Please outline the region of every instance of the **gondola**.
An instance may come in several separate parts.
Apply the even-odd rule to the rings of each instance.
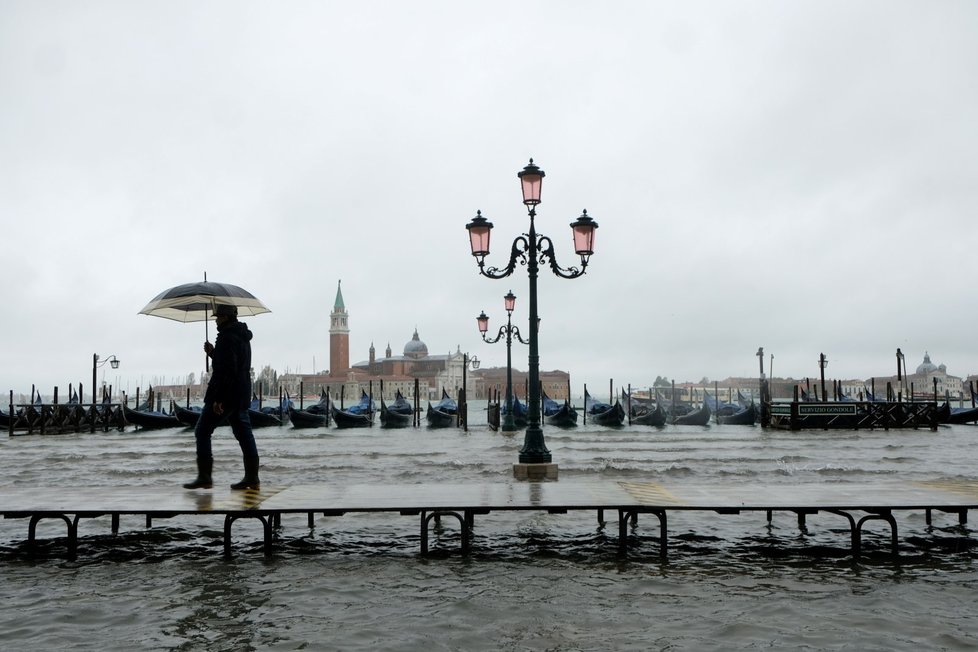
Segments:
[[[689,412],[685,414],[673,417],[672,423],[676,425],[684,425],[705,426],[709,424],[712,413],[708,403],[704,402],[700,408]]]
[[[710,395],[708,391],[704,391],[704,403],[710,407],[717,423],[729,425],[755,425],[757,418],[757,408],[753,401],[745,398],[738,390],[738,403],[731,403],[723,401],[716,397]]]
[[[951,424],[964,424],[978,421],[978,407],[968,408],[952,408],[949,403],[945,401],[938,409],[938,422],[941,424],[953,425]]]
[[[175,404],[174,409],[174,415],[180,423],[186,427],[195,427],[198,421],[202,411],[202,408],[197,406],[191,407],[183,407]]]
[[[525,428],[527,425],[528,417],[526,404],[521,403],[515,395],[512,398],[512,417],[513,423],[516,428]],[[505,402],[501,406],[501,417],[505,423],[509,411]]]
[[[745,407],[741,408],[737,411],[729,414],[717,414],[717,423],[729,425],[755,425],[757,418],[757,409],[755,404],[752,402]]]
[[[429,427],[435,428],[448,427],[455,425],[457,418],[457,404],[455,400],[450,397],[444,387],[442,398],[437,404],[433,405],[429,400],[426,416]]]
[[[252,428],[281,426],[285,423],[287,412],[287,404],[292,402],[283,399],[279,407],[260,407],[260,401],[255,397],[252,401],[248,411],[250,421]]]
[[[632,396],[622,388],[621,395],[621,402],[628,406],[629,424],[646,425],[658,427],[664,426],[667,421],[667,415],[661,404],[648,399],[643,399]]]
[[[11,416],[7,411],[0,408],[0,428],[8,429],[12,418],[14,419],[16,418]]]
[[[558,427],[573,427],[577,425],[578,413],[568,400],[561,404],[547,396],[545,392],[542,393],[544,423]]]
[[[389,406],[381,399],[380,418],[382,427],[389,428],[401,428],[413,425],[414,413],[414,409],[410,402],[405,399],[399,390],[397,390],[394,402]]]
[[[123,410],[126,422],[144,430],[180,427],[183,425],[173,414],[167,414],[161,411],[144,411],[134,410],[124,405]]]
[[[337,428],[369,427],[372,425],[374,412],[372,399],[363,389],[361,399],[358,404],[345,409],[337,408],[334,402],[330,402],[330,410],[333,421]]]
[[[655,427],[661,427],[665,425],[667,421],[667,414],[660,404],[651,409],[646,406],[638,409],[630,418],[630,424],[654,426]]]
[[[290,400],[288,406],[289,419],[294,428],[308,428],[323,427],[327,426],[330,412],[329,403],[329,397],[325,390],[321,390],[321,394],[319,402],[307,408],[301,409],[294,406]]]
[[[585,411],[588,420],[599,425],[614,427],[622,426],[626,415],[624,410],[619,399],[613,405],[594,400],[585,389]]]

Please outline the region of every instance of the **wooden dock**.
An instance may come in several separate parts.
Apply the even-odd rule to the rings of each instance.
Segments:
[[[67,551],[70,559],[76,556],[79,520],[110,516],[113,534],[119,531],[121,516],[144,516],[147,528],[154,520],[182,515],[224,516],[224,552],[230,556],[232,526],[238,519],[256,519],[263,524],[265,554],[273,552],[273,531],[286,515],[305,514],[312,529],[316,515],[339,516],[349,513],[381,513],[419,517],[422,555],[428,552],[428,532],[432,521],[447,517],[458,521],[461,553],[471,551],[475,517],[495,512],[535,511],[559,514],[575,511],[594,511],[600,524],[606,512],[617,513],[619,553],[628,551],[628,526],[636,526],[640,513],[657,516],[660,557],[667,557],[669,513],[682,512],[717,514],[765,513],[769,523],[775,511],[797,514],[799,526],[804,527],[806,516],[824,512],[841,516],[849,523],[852,555],[859,556],[863,526],[871,520],[889,524],[891,551],[898,552],[898,533],[894,512],[924,511],[929,525],[934,511],[957,514],[959,523],[966,524],[968,511],[978,508],[978,482],[944,481],[879,484],[748,485],[732,487],[664,484],[656,482],[558,482],[491,483],[485,484],[336,485],[322,484],[282,487],[264,486],[258,491],[203,490],[187,491],[178,487],[0,488],[0,511],[5,519],[28,518],[28,545],[34,546],[37,523],[44,519],[60,519],[67,525]]]
[[[117,403],[82,404],[78,403],[45,403],[16,404],[10,403],[9,410],[0,415],[0,425],[11,436],[25,434],[59,434],[100,430],[125,429],[126,423],[122,405]]]

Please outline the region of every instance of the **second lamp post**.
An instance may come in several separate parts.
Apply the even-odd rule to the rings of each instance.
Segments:
[[[513,326],[511,320],[512,311],[514,310],[516,297],[510,290],[504,298],[504,303],[507,314],[507,322],[505,326],[501,326],[495,338],[489,340],[486,336],[488,329],[489,318],[483,311],[477,319],[478,327],[484,341],[488,343],[497,343],[505,334],[507,360],[506,371],[506,409],[501,427],[502,431],[509,432],[517,430],[514,418],[511,347],[513,337],[523,344],[529,344],[528,340],[523,340],[517,326]]]

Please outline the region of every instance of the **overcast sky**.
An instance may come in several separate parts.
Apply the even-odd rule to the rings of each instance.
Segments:
[[[490,265],[505,266],[512,240],[529,228],[516,174],[532,158],[546,173],[536,226],[553,239],[561,265],[576,265],[569,225],[585,209],[600,225],[587,275],[569,282],[542,270],[539,282],[541,368],[569,370],[574,386],[648,385],[659,375],[680,381],[757,374],[757,348],[774,355],[775,376],[816,377],[822,351],[833,379],[895,374],[895,349],[901,347],[912,370],[928,352],[953,375],[978,374],[978,301],[974,290],[978,170],[978,4],[971,2],[431,2],[61,2],[4,0],[0,5],[0,171],[2,346],[0,390],[91,384],[92,353],[117,356],[123,364],[103,377],[124,390],[202,372],[204,327],[136,314],[159,291],[204,277],[243,286],[273,310],[251,319],[255,367],[306,373],[328,368],[328,319],[340,278],[349,315],[352,361],[366,360],[370,344],[400,353],[416,328],[431,352],[468,351],[488,366],[505,365],[505,346],[482,343],[474,319],[484,309],[494,331],[504,320],[503,294],[517,294],[516,324],[529,319],[526,269],[501,282],[479,277],[464,227],[479,209],[495,224]],[[513,366],[526,369],[526,347],[516,345]]]

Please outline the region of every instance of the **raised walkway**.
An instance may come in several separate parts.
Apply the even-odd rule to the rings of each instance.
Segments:
[[[769,522],[774,511],[796,513],[800,527],[804,527],[806,516],[824,512],[838,515],[849,521],[852,555],[859,556],[863,526],[867,521],[884,521],[890,525],[890,543],[893,554],[898,552],[897,524],[893,512],[924,511],[929,525],[934,511],[957,514],[959,523],[966,524],[968,511],[978,508],[978,481],[942,481],[870,484],[753,485],[707,486],[634,481],[576,482],[572,481],[477,484],[342,485],[314,484],[285,487],[265,486],[256,491],[232,491],[226,488],[188,491],[177,487],[94,487],[0,488],[0,513],[5,518],[28,518],[28,544],[34,546],[37,523],[44,519],[61,519],[66,524],[68,557],[76,557],[79,520],[111,516],[112,532],[118,532],[121,515],[145,516],[147,528],[156,519],[185,515],[224,515],[224,552],[230,556],[232,525],[241,518],[258,519],[264,526],[264,553],[273,552],[273,531],[285,514],[307,514],[310,529],[316,515],[339,516],[348,513],[386,513],[420,517],[421,553],[428,553],[428,532],[432,521],[446,516],[458,520],[462,554],[470,552],[475,516],[498,511],[539,511],[557,514],[575,511],[596,511],[598,523],[604,523],[604,512],[616,512],[619,527],[618,548],[623,555],[628,549],[628,525],[636,526],[639,514],[655,514],[659,523],[659,553],[664,560],[667,554],[667,520],[670,512],[697,512],[723,514],[764,511]]]

